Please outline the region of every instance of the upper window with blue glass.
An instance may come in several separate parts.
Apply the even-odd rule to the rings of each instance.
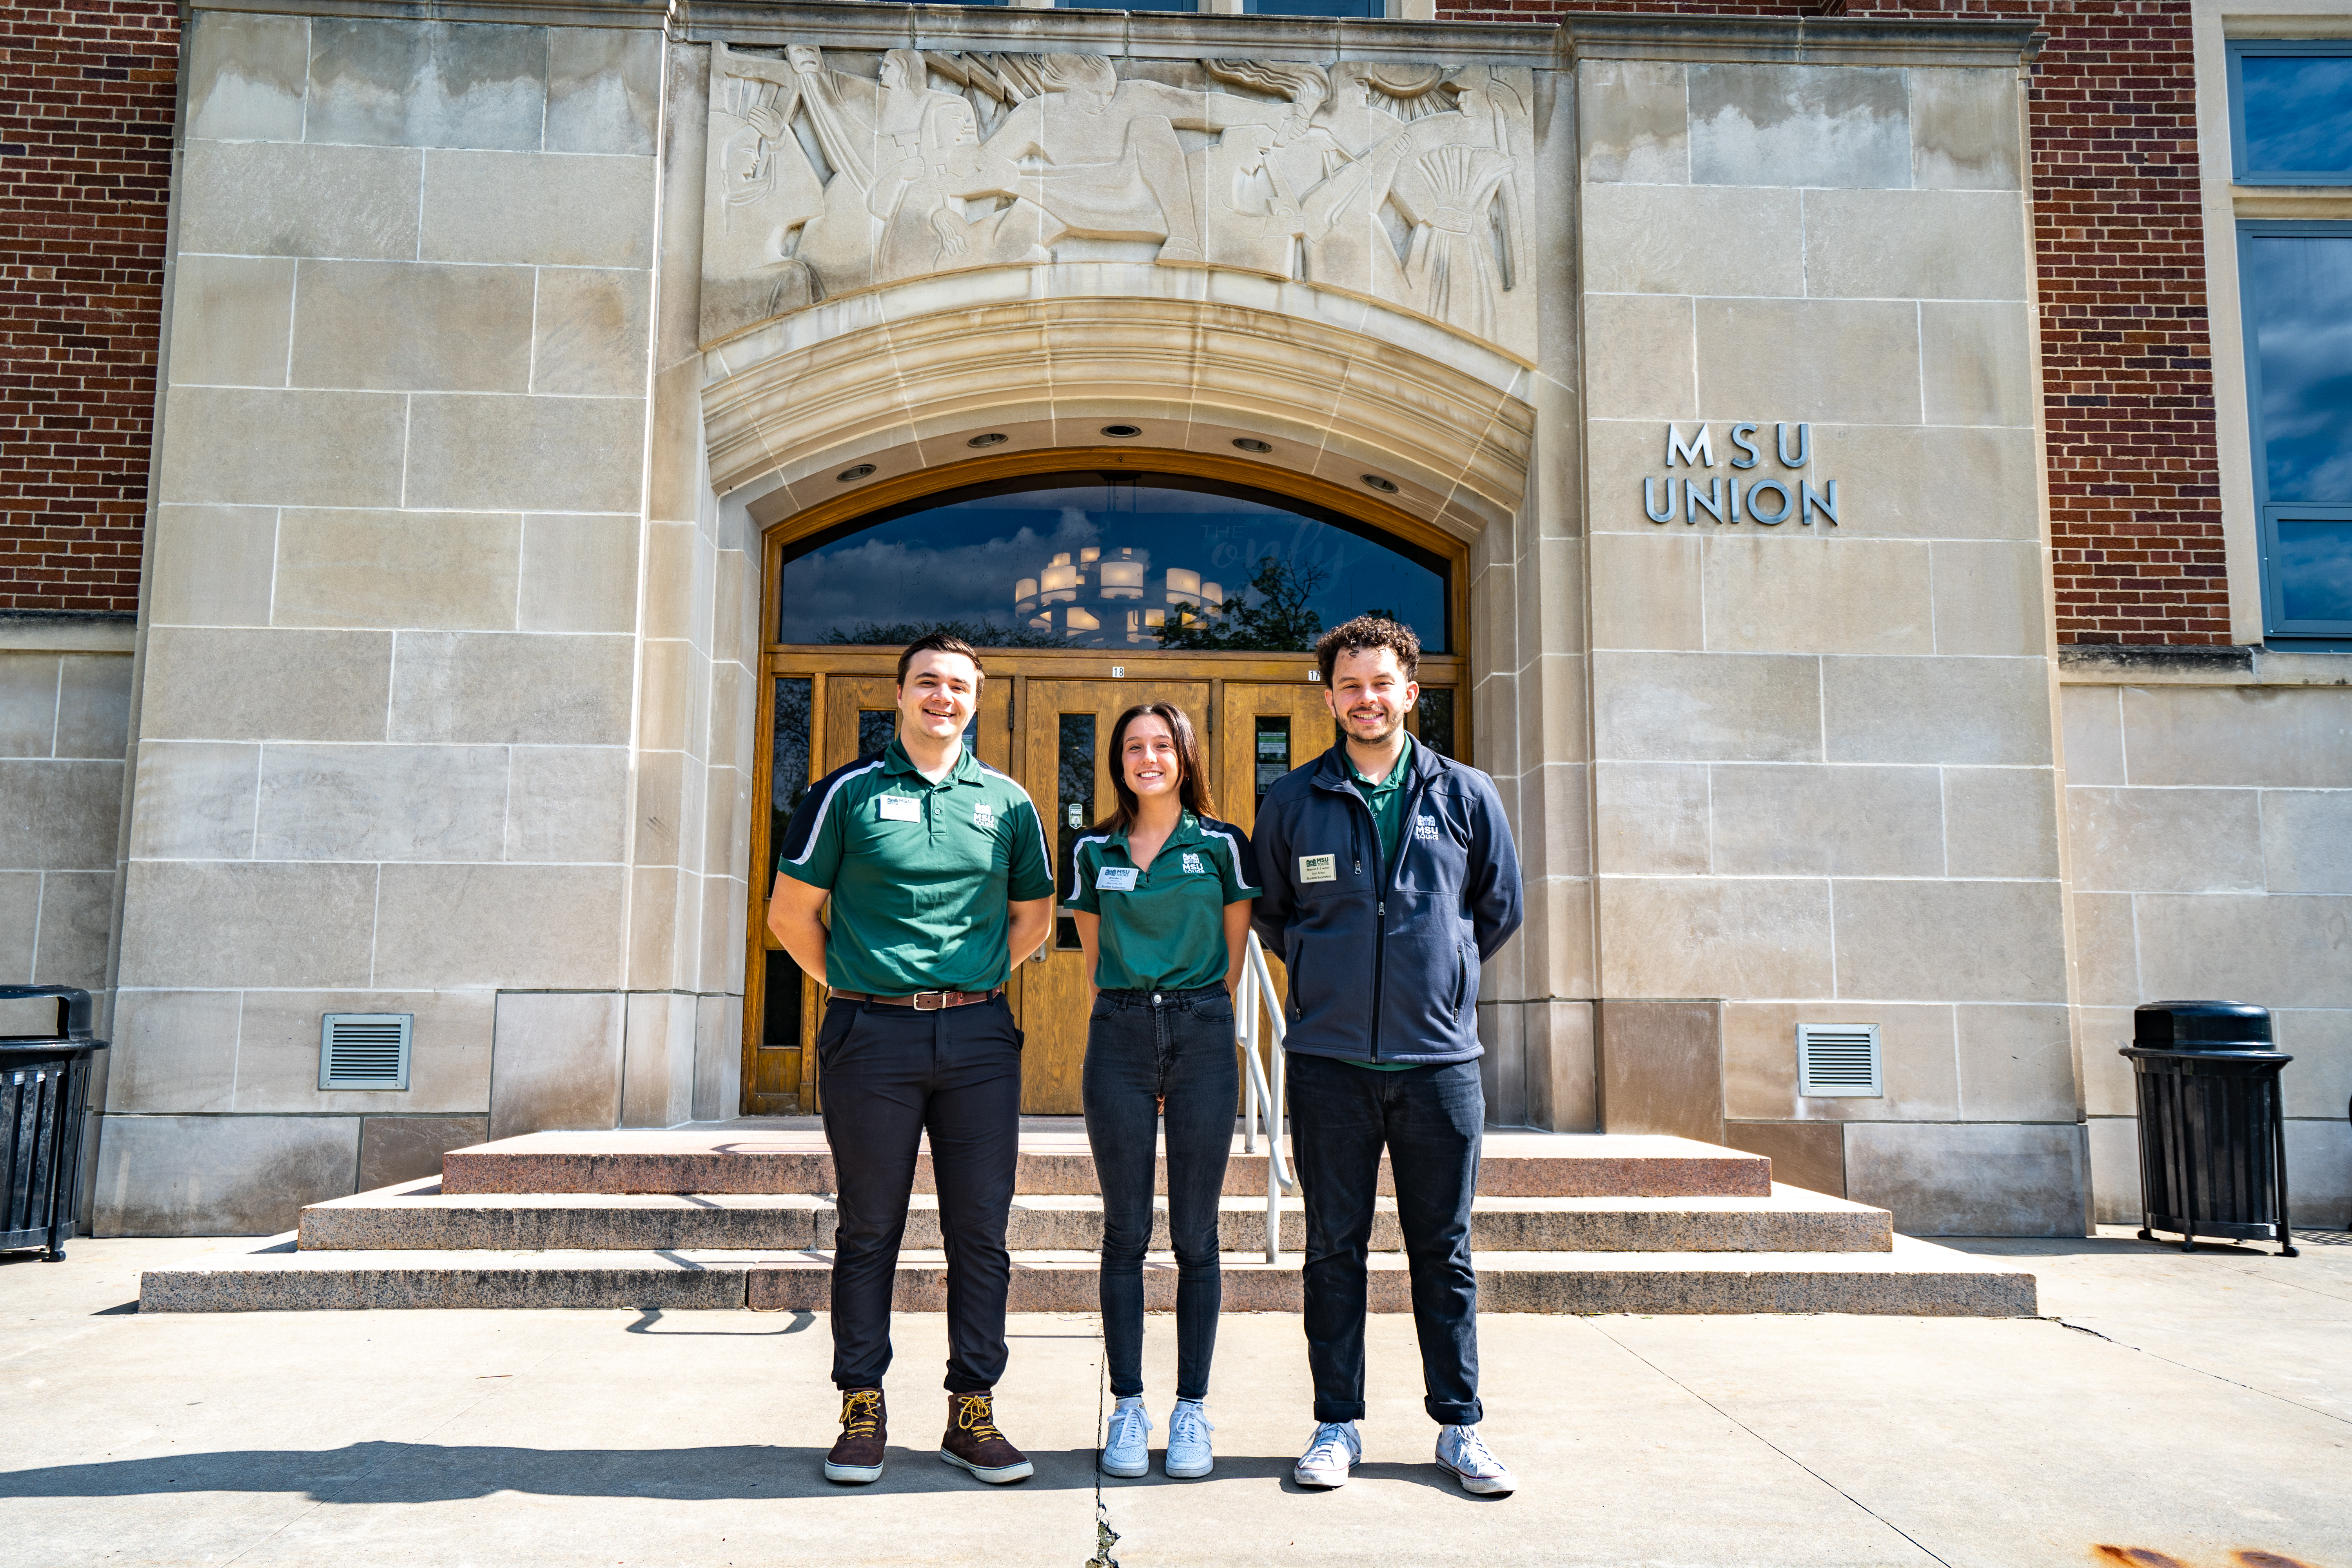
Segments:
[[[2311,184],[2352,183],[2352,40],[2235,40],[2228,47],[2233,139],[2233,177],[2237,183],[2253,184]]]
[[[1323,631],[1360,613],[1381,614],[1411,625],[1430,652],[1450,651],[1448,563],[1359,520],[1251,487],[1183,475],[1080,471],[990,481],[884,510],[791,546],[781,574],[778,641],[786,644],[903,645],[931,630],[949,630],[982,647],[1260,651],[1309,650]]]
[[[2243,299],[2257,502],[2264,569],[2264,629],[2267,637],[2352,639],[2352,223],[2243,222],[2240,226],[2240,282]]]

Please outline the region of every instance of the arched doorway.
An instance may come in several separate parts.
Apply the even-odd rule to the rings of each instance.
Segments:
[[[1106,812],[1112,796],[1100,750],[1118,712],[1141,700],[1181,703],[1202,728],[1220,816],[1249,826],[1263,784],[1325,750],[1333,735],[1310,649],[1320,630],[1360,612],[1383,611],[1412,624],[1426,647],[1415,732],[1442,752],[1468,755],[1464,549],[1460,542],[1365,490],[1217,455],[1108,447],[1030,451],[928,469],[813,507],[770,528],[764,539],[762,690],[753,833],[742,1103],[746,1115],[808,1112],[821,1092],[809,1047],[823,996],[765,931],[774,837],[810,782],[886,744],[892,731],[895,657],[913,637],[946,626],[982,648],[988,677],[969,741],[982,760],[1012,774],[1034,797],[1051,840],[1066,841]],[[1084,973],[1074,928],[1061,921],[1045,949],[1014,968],[1011,998],[1025,1033],[1024,1110],[1075,1114],[1084,1037]],[[1066,877],[1067,842],[1057,842],[1057,871]]]

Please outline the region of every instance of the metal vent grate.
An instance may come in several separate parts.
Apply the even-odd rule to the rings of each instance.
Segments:
[[[413,1014],[328,1014],[323,1016],[319,1086],[321,1089],[406,1090],[408,1086]]]
[[[1796,1028],[1801,1097],[1882,1097],[1879,1026],[1873,1024],[1799,1024]]]

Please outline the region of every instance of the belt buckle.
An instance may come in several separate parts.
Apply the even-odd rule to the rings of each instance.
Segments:
[[[913,1007],[917,1012],[946,1010],[947,1001],[951,993],[941,990],[916,992],[911,999]],[[931,999],[927,1005],[926,998]]]

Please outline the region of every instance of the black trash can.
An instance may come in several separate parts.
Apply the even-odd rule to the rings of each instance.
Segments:
[[[2280,1071],[2294,1058],[2273,1049],[2271,1014],[2262,1007],[2230,1001],[2164,1001],[2136,1009],[2134,1045],[2119,1053],[2132,1061],[2137,1080],[2144,1240],[2161,1230],[2181,1235],[2183,1250],[2193,1250],[2197,1236],[2275,1241],[2285,1258],[2296,1256],[2290,1229]]]
[[[0,1250],[42,1248],[52,1262],[64,1258],[64,1244],[74,1233],[84,1122],[93,1054],[107,1046],[92,1037],[92,1002],[87,991],[70,987],[0,985],[0,1001],[52,998],[61,1014],[60,1026],[47,1036],[0,1035]]]

